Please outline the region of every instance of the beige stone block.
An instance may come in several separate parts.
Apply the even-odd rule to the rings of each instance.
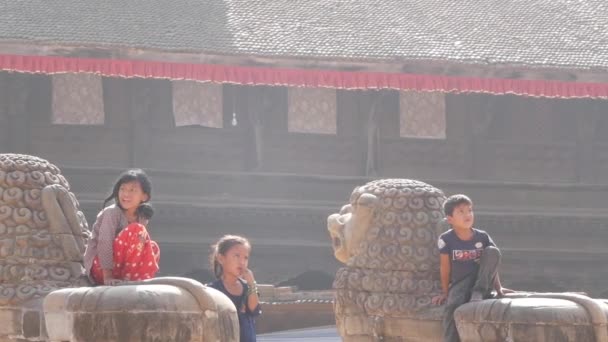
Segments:
[[[277,297],[288,296],[294,293],[294,288],[289,286],[282,286],[284,287],[279,287],[275,288],[275,292]]]
[[[361,335],[354,335],[356,336],[351,335],[347,335],[341,340],[344,342],[376,342],[376,341],[373,337],[369,336]]]
[[[384,325],[384,336],[388,338],[401,337],[403,342],[441,342],[443,329],[441,321],[422,320],[406,318],[385,318],[383,325]]]
[[[275,292],[275,288],[273,285],[269,284],[258,284],[258,289],[260,297],[260,299],[264,301],[268,301],[273,300],[276,296]]]
[[[17,335],[21,335],[21,310],[13,308],[2,307],[0,310],[0,336]]]
[[[349,335],[363,335],[371,333],[370,318],[366,316],[362,315],[349,315],[344,318],[345,331]]]

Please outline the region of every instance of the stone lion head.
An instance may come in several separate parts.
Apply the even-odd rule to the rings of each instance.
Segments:
[[[419,181],[404,179],[386,179],[371,182],[355,189],[350,198],[350,203],[341,208],[339,213],[328,216],[328,228],[332,241],[335,257],[349,266],[414,271],[428,271],[438,265],[438,253],[435,240],[443,230],[441,223],[443,219],[442,205],[446,198],[442,191],[428,184]]]

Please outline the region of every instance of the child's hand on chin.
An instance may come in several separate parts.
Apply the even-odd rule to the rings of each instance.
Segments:
[[[242,273],[241,275],[243,279],[244,280],[249,284],[251,284],[256,281],[255,280],[254,276],[251,270],[247,268],[245,268]]]

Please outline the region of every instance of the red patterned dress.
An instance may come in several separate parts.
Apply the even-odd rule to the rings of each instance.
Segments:
[[[93,236],[87,247],[84,258],[86,270],[96,284],[104,284],[102,269],[112,269],[113,278],[123,280],[142,280],[154,277],[159,268],[158,264],[160,256],[160,251],[157,243],[151,240],[149,234],[144,226],[138,223],[131,223],[121,230],[114,228],[126,225],[126,218],[119,208],[110,206],[100,213],[93,227]]]

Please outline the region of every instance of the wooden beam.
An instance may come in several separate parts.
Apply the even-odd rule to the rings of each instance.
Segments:
[[[286,68],[345,71],[356,72],[378,72],[434,75],[522,80],[548,80],[569,82],[608,83],[608,69],[581,68],[566,66],[535,66],[500,64],[486,64],[453,60],[382,59],[311,58],[307,57],[232,55],[186,51],[165,51],[154,49],[144,49],[129,47],[114,47],[77,45],[37,44],[9,41],[0,41],[0,50],[4,54],[34,56],[49,56],[79,58],[91,58],[204,64],[215,64],[251,67]]]

